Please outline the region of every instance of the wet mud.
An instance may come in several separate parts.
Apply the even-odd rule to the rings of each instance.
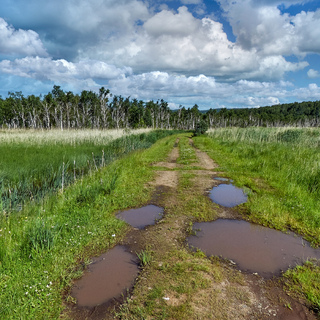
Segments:
[[[142,229],[149,225],[153,225],[159,220],[163,217],[163,208],[153,205],[149,205],[144,207],[136,209],[132,209],[124,211],[121,212],[116,215],[117,218],[125,221],[133,227],[135,228]]]
[[[286,234],[279,231],[256,225],[241,220],[221,219],[211,222],[195,223],[193,229],[196,234],[188,237],[187,241],[189,246],[200,249],[205,252],[208,256],[219,256],[234,261],[240,269],[252,273],[257,273],[261,276],[268,279],[274,276],[280,276],[282,271],[284,271],[291,267],[301,264],[309,258],[320,258],[320,250],[310,247],[309,243],[302,238],[290,233]]]
[[[210,191],[209,196],[212,201],[222,206],[227,207],[234,207],[247,201],[247,196],[243,191],[243,190],[236,187],[231,184],[221,184],[216,187],[215,187]]]

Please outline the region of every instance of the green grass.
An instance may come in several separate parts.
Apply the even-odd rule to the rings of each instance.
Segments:
[[[18,211],[29,201],[38,200],[48,194],[65,187],[86,175],[95,171],[122,156],[135,150],[148,148],[158,139],[170,133],[163,131],[141,132],[137,134],[127,134],[110,132],[109,136],[105,131],[92,133],[85,131],[79,131],[77,140],[77,131],[65,132],[56,132],[56,138],[49,132],[29,132],[25,130],[16,132],[8,131],[0,133],[0,209],[7,212]]]
[[[177,161],[178,164],[189,165],[197,161],[197,160],[194,148],[190,145],[189,136],[190,135],[185,136],[185,135],[181,137],[179,143],[179,155],[180,155]]]
[[[207,152],[220,165],[219,170],[226,172],[227,176],[235,180],[235,183],[242,187],[246,187],[252,190],[248,202],[245,206],[249,216],[253,221],[282,230],[288,229],[297,232],[316,245],[320,245],[320,213],[319,209],[320,203],[320,154],[317,146],[320,130],[288,129],[275,129],[257,128],[243,129],[231,128],[233,129],[217,130],[209,134],[209,137],[198,137],[194,139],[196,145]],[[300,140],[305,138],[310,136],[310,140]],[[282,137],[287,137],[284,142]]]
[[[320,246],[320,154],[319,150],[320,134],[320,129],[274,128],[230,128],[213,130],[205,137],[198,137],[194,138],[195,145],[209,154],[219,165],[219,169],[225,176],[233,179],[236,185],[251,191],[247,203],[242,205],[240,209],[247,219],[260,224],[281,230],[291,230],[303,236],[315,246]],[[289,271],[284,275],[289,282],[286,287],[288,291],[298,293],[306,298],[314,309],[319,311],[320,307],[319,294],[320,290],[319,265],[308,262],[303,266]]]
[[[127,227],[124,222],[115,218],[115,212],[129,207],[133,207],[145,203],[149,200],[152,189],[144,187],[146,182],[152,180],[154,172],[149,164],[164,158],[172,148],[176,138],[173,136],[165,138],[144,152],[139,151],[113,162],[106,167],[93,172],[91,176],[86,176],[78,180],[61,192],[44,198],[40,203],[31,203],[24,207],[21,211],[11,215],[1,216],[0,226],[0,319],[40,319],[59,318],[63,308],[64,293],[68,301],[68,291],[74,279],[78,278],[82,275],[84,266],[89,263],[91,257],[105,251],[118,243],[127,231]],[[152,139],[157,140],[155,135]]]
[[[289,281],[285,286],[288,293],[291,294],[296,295],[298,294],[305,297],[310,303],[309,307],[314,309],[315,312],[320,313],[320,268],[319,264],[309,261],[303,266],[299,266],[295,268],[297,269],[286,271],[285,276]]]
[[[142,267],[144,267],[150,264],[152,260],[152,252],[150,250],[146,249],[147,250],[143,250],[139,253],[137,253],[138,258]]]

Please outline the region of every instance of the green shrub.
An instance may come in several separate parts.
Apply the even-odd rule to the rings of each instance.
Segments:
[[[208,125],[205,121],[201,120],[197,125],[195,130],[194,132],[194,136],[198,136],[204,134],[205,134],[208,129]]]

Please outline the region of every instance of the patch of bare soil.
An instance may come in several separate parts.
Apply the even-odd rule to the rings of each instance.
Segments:
[[[156,171],[156,177],[155,181],[150,183],[152,185],[159,186],[163,186],[172,188],[176,188],[178,183],[178,172],[176,171]]]

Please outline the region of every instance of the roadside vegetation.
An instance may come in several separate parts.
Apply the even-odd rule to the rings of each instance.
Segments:
[[[67,291],[74,279],[81,276],[85,267],[89,263],[92,256],[105,251],[119,241],[125,233],[127,228],[124,222],[115,218],[115,211],[145,203],[149,198],[152,190],[145,187],[145,183],[153,178],[153,171],[149,168],[149,164],[159,159],[164,159],[174,143],[173,137],[166,137],[158,144],[144,152],[138,151],[131,155],[112,162],[108,166],[91,171],[91,175],[84,175],[62,191],[46,196],[39,202],[30,203],[17,212],[9,214],[1,214],[0,221],[0,319],[38,319],[59,318],[63,305],[63,293]],[[153,132],[136,136],[137,142],[143,137],[142,144],[133,149],[149,147],[160,138],[175,133],[167,130],[167,132]],[[114,155],[119,157],[121,153]]]
[[[195,145],[209,154],[219,165],[219,170],[225,172],[224,175],[234,180],[238,186],[246,189],[249,194],[249,201],[243,205],[241,211],[245,218],[256,223],[283,231],[290,230],[300,234],[314,246],[320,247],[320,155],[319,151],[320,141],[320,129],[316,128],[226,128],[210,130],[207,137],[198,137],[194,138]],[[313,307],[320,310],[320,277],[319,279],[320,269],[317,263],[311,263],[286,273],[287,281],[293,281],[286,288],[295,288],[306,296]]]

